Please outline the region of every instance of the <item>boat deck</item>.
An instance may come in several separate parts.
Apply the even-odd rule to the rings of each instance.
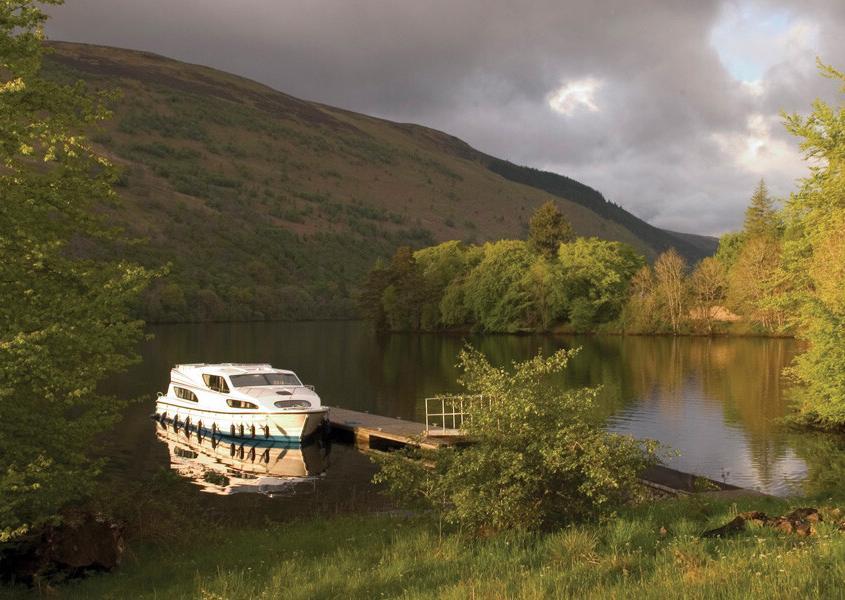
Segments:
[[[340,430],[351,434],[354,438],[355,442],[367,446],[383,444],[392,445],[406,445],[417,446],[425,449],[434,450],[459,443],[463,440],[457,436],[426,436],[426,425],[423,423],[378,415],[336,407],[330,407],[329,420],[333,431]]]

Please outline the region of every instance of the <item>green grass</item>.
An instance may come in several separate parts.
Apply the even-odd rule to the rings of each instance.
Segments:
[[[454,532],[439,537],[435,522],[386,516],[346,517],[238,528],[200,526],[187,530],[176,545],[135,547],[119,572],[98,575],[57,588],[60,597],[74,598],[455,598],[778,598],[841,598],[845,569],[845,535],[832,523],[820,523],[814,537],[801,538],[764,528],[753,529],[729,539],[703,539],[698,535],[705,529],[723,524],[738,510],[762,509],[775,516],[791,508],[787,501],[747,499],[735,504],[694,499],[659,502],[635,509],[603,523],[586,524],[543,534],[511,534],[476,540]]]

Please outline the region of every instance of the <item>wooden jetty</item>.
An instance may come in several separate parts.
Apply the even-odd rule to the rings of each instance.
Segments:
[[[330,407],[329,420],[333,432],[345,432],[353,438],[356,444],[368,447],[412,445],[426,449],[433,450],[460,443],[461,439],[455,436],[446,436],[442,437],[426,435],[427,428],[424,423],[388,417],[336,407]]]
[[[415,446],[430,450],[467,443],[466,439],[456,435],[436,436],[427,435],[427,426],[423,423],[330,406],[329,419],[333,435],[344,437],[358,446],[368,449],[381,450],[405,446]],[[766,496],[758,491],[745,489],[721,482],[675,470],[662,465],[654,465],[641,475],[641,482],[651,488],[677,496],[683,496],[703,493],[707,495],[730,498],[750,495],[757,496]]]

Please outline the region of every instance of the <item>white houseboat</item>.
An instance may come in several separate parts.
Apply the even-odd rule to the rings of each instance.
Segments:
[[[158,396],[155,418],[176,430],[183,429],[200,435],[270,440],[280,442],[299,442],[313,436],[328,419],[328,407],[324,407],[312,386],[303,385],[294,372],[274,368],[268,364],[240,364],[232,363],[210,364],[177,364],[171,371],[171,380],[166,394]]]

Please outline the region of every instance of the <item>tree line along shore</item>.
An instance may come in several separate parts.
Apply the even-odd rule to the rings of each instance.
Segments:
[[[360,296],[361,312],[381,330],[406,331],[470,330],[493,333],[560,331],[647,334],[713,334],[718,333],[791,336],[797,324],[790,316],[781,264],[785,232],[783,217],[776,208],[762,180],[751,197],[743,230],[722,236],[716,255],[690,266],[673,248],[661,253],[651,265],[629,245],[593,238],[575,237],[569,224],[552,202],[542,205],[531,219],[528,240],[504,240],[477,245],[451,241],[417,250],[401,246],[389,262],[379,262],[370,272]]]

